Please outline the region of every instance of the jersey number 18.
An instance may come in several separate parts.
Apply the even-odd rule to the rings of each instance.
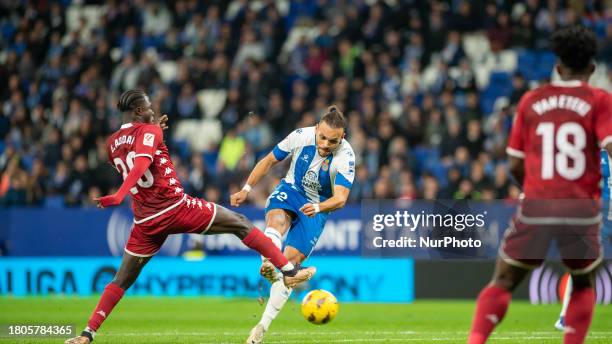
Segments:
[[[541,176],[544,180],[553,179],[555,171],[562,177],[569,180],[575,180],[579,178],[584,174],[586,166],[586,159],[583,150],[586,146],[586,134],[582,126],[574,122],[562,123],[555,133],[555,124],[551,122],[543,122],[538,124],[536,130],[536,134],[542,137],[542,153]],[[570,158],[574,162],[570,166]],[[570,142],[570,137],[574,138]]]

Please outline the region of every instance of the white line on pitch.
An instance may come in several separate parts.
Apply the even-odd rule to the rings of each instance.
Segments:
[[[314,335],[344,335],[348,334],[352,335],[356,334],[369,335],[411,335],[418,334],[423,335],[430,334],[434,334],[434,330],[430,332],[426,331],[272,331],[271,334],[289,336]],[[160,336],[169,335],[198,336],[203,335],[236,335],[236,331],[199,331],[183,332],[177,329],[176,331],[156,332],[147,332],[146,335]],[[538,332],[522,331],[504,331],[499,335],[504,336],[545,336],[557,338],[555,335],[562,335],[562,333],[557,331],[542,331]],[[110,332],[102,334],[105,336],[142,336],[145,332]],[[467,335],[467,331],[435,331],[435,334],[449,335],[462,334]],[[589,334],[596,336],[601,336],[612,335],[612,331],[593,331]]]

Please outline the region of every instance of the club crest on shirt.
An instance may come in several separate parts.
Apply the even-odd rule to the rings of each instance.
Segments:
[[[329,169],[329,159],[325,159],[322,163],[321,167],[322,171],[327,172]]]

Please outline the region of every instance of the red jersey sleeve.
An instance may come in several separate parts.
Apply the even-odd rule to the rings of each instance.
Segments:
[[[612,94],[602,91],[596,102],[596,106],[594,110],[595,124],[597,139],[600,144],[601,149],[605,147],[608,143],[612,143]]]
[[[514,119],[509,138],[508,144],[506,149],[506,153],[510,156],[521,158],[525,159],[525,133],[526,133],[524,121],[524,109],[527,97],[527,93],[521,99],[517,107],[517,111]]]
[[[158,145],[163,142],[163,135],[161,127],[155,124],[143,126],[139,133],[135,139],[134,146],[134,152],[136,153],[134,157],[143,156],[149,157],[152,161],[158,146]]]
[[[111,141],[113,136],[112,136],[108,138],[106,146],[107,160],[111,167],[121,174],[121,172],[114,162],[113,154],[111,150]]]

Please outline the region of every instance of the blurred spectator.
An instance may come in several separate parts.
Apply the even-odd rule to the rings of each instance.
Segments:
[[[65,200],[67,205],[79,205],[86,201],[86,195],[93,182],[89,170],[88,172],[87,162],[84,155],[78,155],[74,162],[74,168],[70,174],[66,183],[67,191],[66,199]]]
[[[513,28],[512,37],[512,46],[520,48],[525,48],[529,49],[534,47],[534,28],[531,15],[528,13],[524,13],[520,18],[518,25]]]
[[[445,133],[441,143],[440,149],[440,153],[441,157],[448,157],[453,155],[457,147],[463,146],[465,143],[465,139],[463,134],[461,125],[460,121],[453,119],[447,123],[447,132]]]
[[[464,119],[468,121],[471,120],[481,120],[483,116],[482,111],[479,104],[479,100],[478,96],[476,92],[469,92],[466,96],[466,101],[465,108],[463,112]]]
[[[272,132],[270,127],[268,123],[264,122],[258,114],[253,114],[246,119],[245,127],[243,135],[245,139],[249,144],[252,147],[257,151],[262,151],[268,148],[272,145]]]
[[[454,84],[453,86],[456,91],[471,91],[476,89],[476,83],[474,71],[472,69],[471,65],[467,59],[463,58],[459,61],[459,66],[449,71],[449,74]]]
[[[459,188],[459,184],[461,180],[461,173],[459,169],[455,167],[448,168],[447,177],[447,185],[441,190],[440,195],[440,199],[452,199]]]
[[[429,28],[427,40],[428,44],[427,56],[434,52],[438,52],[443,48],[447,33],[442,17],[440,13],[436,11],[432,11],[429,17]]]
[[[508,171],[506,166],[502,164],[496,165],[494,180],[494,185],[495,189],[496,197],[500,199],[504,199],[508,197],[510,185],[511,185],[508,176]]]
[[[510,19],[508,13],[504,12],[500,12],[497,16],[496,25],[488,30],[488,35],[490,42],[492,52],[498,52],[508,48],[511,42],[512,36],[512,29],[510,25]]]
[[[518,104],[518,103],[520,99],[528,90],[526,81],[523,75],[519,73],[515,73],[512,79],[512,83],[513,89],[512,93],[510,97],[510,102],[513,104]]]
[[[26,172],[20,169],[16,169],[13,173],[7,173],[8,181],[8,188],[3,198],[3,203],[7,206],[23,206],[27,204],[27,179],[28,177]]]
[[[242,65],[247,59],[251,59],[257,61],[262,61],[266,58],[265,54],[266,52],[265,47],[262,42],[257,39],[256,33],[249,29],[245,29],[243,32],[239,49],[234,60],[233,65],[237,67]]]
[[[189,119],[200,118],[200,112],[198,102],[194,92],[192,84],[188,83],[182,86],[180,94],[177,99],[176,104],[176,113],[180,118]]]
[[[465,56],[465,52],[463,50],[461,42],[461,37],[458,31],[454,31],[449,32],[447,37],[447,41],[441,52],[442,61],[446,63],[446,65],[451,66],[457,66],[460,60]]]
[[[435,200],[440,198],[439,195],[440,191],[439,184],[435,177],[430,174],[424,174],[422,178],[423,188],[423,192],[421,198],[428,200]]]
[[[145,36],[150,35],[153,40],[156,38],[155,36],[163,35],[169,28],[172,24],[172,18],[169,11],[163,3],[157,1],[153,1],[146,6],[143,12],[143,24],[142,31]],[[151,44],[155,46],[157,42],[152,41]]]
[[[612,56],[612,25],[608,24],[606,27],[605,36],[603,40],[603,44],[600,46],[600,50],[598,55],[601,60],[607,63],[609,69],[612,69],[612,59],[609,57]]]
[[[356,168],[355,179],[349,195],[349,201],[357,203],[366,198],[371,198],[373,193],[373,182],[367,167],[364,165],[360,165]]]
[[[481,125],[480,121],[476,119],[468,120],[467,126],[467,130],[465,143],[468,150],[472,159],[476,159],[483,150],[484,146],[484,141],[485,139],[481,129]]]
[[[236,130],[234,129],[229,129],[229,130],[224,138],[221,143],[219,151],[219,166],[222,170],[226,170],[233,171],[236,167],[239,161],[242,157],[245,152],[246,147],[245,139],[237,135]]]

